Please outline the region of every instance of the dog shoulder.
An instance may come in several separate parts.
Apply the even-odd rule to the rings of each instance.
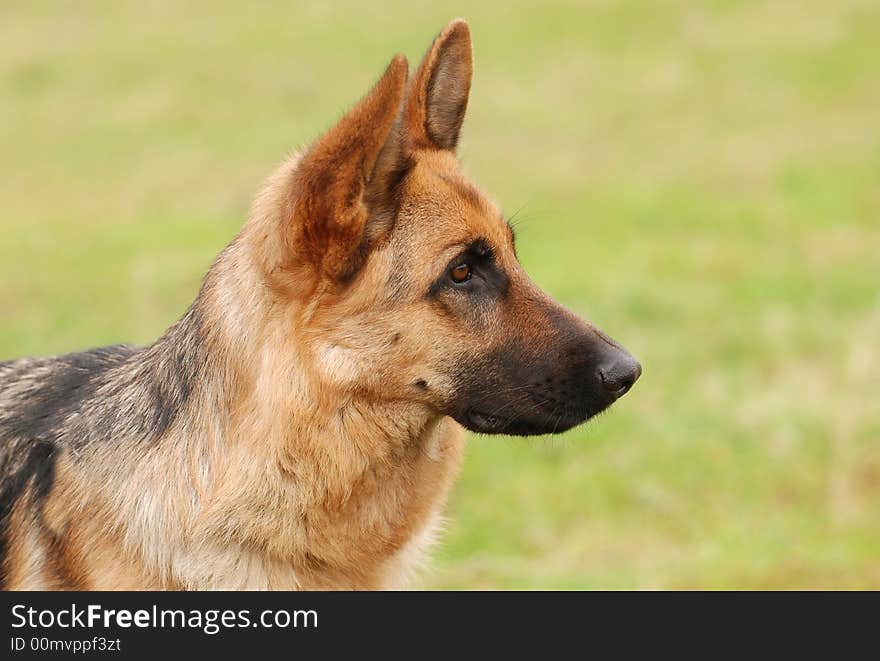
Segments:
[[[121,345],[49,358],[27,358],[0,363],[0,563],[4,563],[10,547],[16,544],[10,533],[13,514],[18,511],[18,519],[37,522],[37,514],[53,487],[56,460],[62,447],[58,439],[64,438],[69,419],[96,393],[108,370],[125,362],[137,349]],[[27,516],[21,512],[31,510]]]

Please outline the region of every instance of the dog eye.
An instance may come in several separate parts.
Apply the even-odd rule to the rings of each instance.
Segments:
[[[462,284],[472,278],[472,269],[470,265],[471,264],[463,263],[452,268],[449,273],[451,280],[456,284]]]

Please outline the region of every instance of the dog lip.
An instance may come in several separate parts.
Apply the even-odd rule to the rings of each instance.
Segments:
[[[485,413],[476,409],[472,408],[467,411],[467,417],[469,421],[473,426],[475,430],[487,432],[498,430],[503,426],[501,418],[490,414]]]
[[[474,407],[462,407],[453,417],[461,424],[473,432],[492,435],[497,434],[505,434],[517,436],[545,435],[562,433],[589,420],[607,409],[616,399],[612,396],[607,396],[583,406],[567,406],[560,409],[554,406],[548,406],[544,402],[536,403],[527,411],[509,417],[496,415]]]

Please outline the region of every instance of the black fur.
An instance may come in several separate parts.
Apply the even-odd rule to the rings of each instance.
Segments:
[[[24,368],[0,376],[0,393],[27,379],[29,383],[27,389],[20,397],[20,405],[0,412],[0,438],[32,439],[36,441],[47,439],[51,440],[61,432],[69,416],[77,411],[84,402],[92,398],[108,370],[121,364],[132,356],[136,350],[130,346],[118,345],[34,361],[20,361]],[[42,378],[32,378],[36,368],[43,368],[46,372]]]
[[[544,340],[511,338],[510,342],[484,354],[459,362],[456,378],[456,396],[447,413],[473,432],[519,435],[549,434],[565,431],[607,408],[616,398],[604,388],[597,374],[597,367],[627,352],[593,328],[577,323],[574,318],[549,307],[543,312],[552,331]],[[540,309],[536,308],[535,315],[541,315]]]
[[[32,485],[34,499],[38,508],[51,490],[54,480],[56,448],[51,441],[38,441],[27,449],[20,465],[8,473],[4,465],[3,479],[0,483],[0,590],[5,589],[5,573],[3,566],[6,556],[8,542],[7,535],[7,522],[14,505],[27,489],[28,485]]]
[[[93,443],[127,440],[148,443],[160,440],[184,411],[204,373],[207,363],[207,349],[197,301],[180,321],[152,346],[142,349],[124,345],[111,346],[52,358],[28,359],[0,363],[0,571],[5,561],[9,516],[15,504],[30,487],[35,515],[39,515],[41,504],[53,488],[56,461],[60,454],[72,449],[74,462],[77,451]]]

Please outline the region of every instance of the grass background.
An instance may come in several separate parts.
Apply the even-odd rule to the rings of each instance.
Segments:
[[[241,225],[256,187],[289,149],[315,137],[369,86],[395,51],[416,62],[435,33],[454,15],[470,19],[477,69],[460,155],[471,176],[517,216],[520,259],[540,285],[631,348],[645,366],[644,377],[612,413],[560,437],[532,439],[473,438],[451,503],[448,533],[421,585],[434,588],[880,588],[880,5],[874,0],[781,0],[772,2],[297,3],[5,2],[0,51],[0,357],[55,353],[121,341],[150,342],[186,308],[211,260]]]

